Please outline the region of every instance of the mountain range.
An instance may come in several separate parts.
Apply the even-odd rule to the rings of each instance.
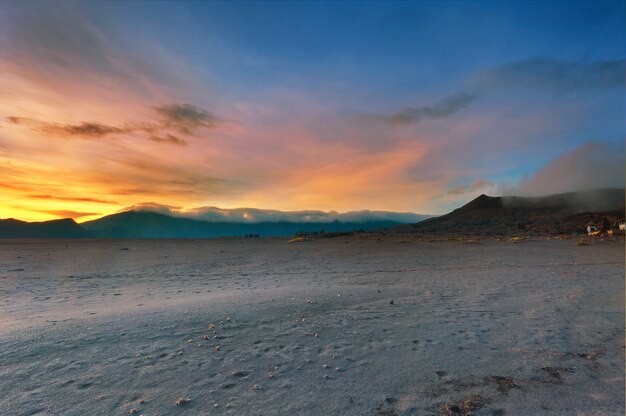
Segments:
[[[613,226],[624,218],[625,189],[607,188],[537,197],[518,197],[512,196],[494,197],[482,195],[450,213],[437,217],[413,214],[369,211],[342,214],[311,211],[297,213],[263,210],[250,210],[259,222],[246,221],[243,209],[229,211],[213,209],[200,213],[206,217],[208,212],[214,220],[207,220],[200,216],[189,218],[170,212],[159,212],[143,209],[132,209],[78,224],[72,218],[41,222],[26,222],[13,219],[0,219],[0,238],[208,238],[224,236],[292,236],[296,234],[319,234],[321,229],[326,234],[359,231],[375,231],[388,228],[391,232],[451,235],[546,235],[583,233],[587,225]],[[236,220],[226,221],[230,214]]]
[[[140,209],[121,212],[78,224],[72,219],[67,219],[30,223],[13,219],[0,219],[0,238],[190,238],[209,238],[225,236],[242,236],[251,235],[264,237],[277,236],[292,236],[298,233],[309,234],[322,232],[327,234],[356,231],[371,231],[394,227],[407,222],[416,222],[430,216],[414,214],[366,211],[357,213],[323,215],[319,212],[311,211],[305,216],[290,214],[278,215],[276,211],[252,210],[258,217],[271,219],[257,222],[244,221],[238,216],[232,221],[218,220],[206,220],[198,218],[187,218],[173,214]],[[283,218],[279,220],[270,220],[273,218]]]

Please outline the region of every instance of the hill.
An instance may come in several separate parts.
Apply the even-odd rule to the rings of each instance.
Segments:
[[[425,220],[420,223],[396,227],[395,231],[447,235],[550,235],[583,233],[587,225],[591,223],[598,225],[614,224],[624,217],[625,194],[624,189],[607,188],[588,191],[566,193],[539,197],[518,197],[514,196],[492,197],[483,194],[465,205],[445,215]]]
[[[0,219],[0,238],[79,238],[89,236],[89,233],[79,225],[72,219],[63,219],[41,222],[26,222],[10,218],[8,219]]]
[[[289,222],[285,221],[273,222],[246,223],[238,222],[212,222],[172,216],[148,211],[135,211],[131,210],[103,217],[99,219],[82,223],[82,227],[95,237],[122,238],[207,238],[223,236],[243,236],[247,234],[257,234],[264,237],[271,236],[292,236],[299,232],[311,233],[323,230],[327,233],[361,230],[369,231],[398,226],[400,222],[385,220],[374,220],[361,223],[336,221],[330,222]]]

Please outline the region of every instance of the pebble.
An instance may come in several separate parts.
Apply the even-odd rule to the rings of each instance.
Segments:
[[[190,401],[190,399],[186,397],[180,397],[176,400],[175,404],[178,406],[181,406],[185,404]]]

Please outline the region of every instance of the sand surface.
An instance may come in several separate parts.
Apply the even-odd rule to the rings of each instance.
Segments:
[[[375,416],[465,414],[490,415],[624,415],[624,244],[617,241],[598,241],[586,246],[576,246],[577,240],[513,243],[509,241],[437,242],[337,238],[290,244],[285,239],[0,241],[0,415],[371,415]],[[190,401],[176,405],[180,397]]]

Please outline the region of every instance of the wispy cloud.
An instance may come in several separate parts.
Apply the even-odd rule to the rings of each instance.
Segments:
[[[168,133],[163,136],[160,136],[152,135],[147,138],[151,141],[159,143],[167,143],[184,146],[188,143],[183,139],[177,136]]]
[[[100,215],[100,213],[96,212],[86,212],[67,210],[36,210],[34,211],[52,215],[63,218],[70,218],[74,219],[91,216]]]
[[[71,124],[65,124],[63,125],[47,123],[43,125],[43,132],[50,133],[57,135],[63,135],[78,136],[90,138],[99,138],[111,134],[127,132],[128,130],[95,122],[81,122],[83,123],[73,125]]]
[[[481,179],[474,182],[472,186],[464,185],[460,185],[453,188],[452,190],[448,191],[448,195],[461,195],[466,193],[470,193],[480,191],[494,186],[493,182],[486,180]]]
[[[149,134],[147,138],[151,141],[159,143],[167,143],[181,145],[188,144],[184,139],[169,132],[171,130],[176,130],[182,134],[195,136],[199,128],[213,128],[217,126],[218,118],[213,115],[190,104],[173,104],[154,108],[159,118],[159,122],[147,121],[132,122],[121,126],[111,125],[94,121],[84,121],[77,124],[66,124],[37,120],[32,118],[16,116],[9,116],[5,118],[10,124],[26,126],[44,133],[61,137],[78,137],[86,139],[97,139],[111,135],[141,132]]]
[[[394,125],[416,124],[426,119],[445,119],[466,108],[486,94],[507,89],[531,89],[536,90],[540,93],[550,92],[564,93],[583,90],[595,92],[611,89],[624,88],[625,82],[624,76],[625,64],[624,60],[582,61],[571,61],[546,58],[531,58],[501,65],[481,72],[469,77],[465,90],[449,96],[434,104],[407,108],[392,114],[360,114],[359,119],[374,121],[381,121]]]
[[[9,2],[0,19],[3,35],[3,56],[10,66],[14,64],[37,62],[33,65],[20,65],[21,73],[24,77],[51,85],[61,89],[71,88],[71,93],[76,93],[74,87],[88,85],[102,92],[123,90],[132,91],[144,96],[157,96],[163,85],[178,86],[177,78],[167,71],[165,65],[155,65],[144,55],[131,53],[120,47],[107,31],[106,25],[89,13],[89,6],[76,2],[45,2],[38,2],[37,7],[31,7]]]
[[[473,94],[463,92],[449,96],[432,105],[413,107],[405,109],[393,114],[387,115],[365,114],[358,118],[374,121],[381,121],[396,125],[415,124],[427,119],[440,119],[449,117],[461,110],[469,106],[477,97]]]
[[[97,122],[82,122],[78,124],[65,124],[41,121],[30,118],[14,116],[5,117],[9,123],[26,126],[44,133],[56,136],[66,137],[99,138],[112,134],[127,133],[133,129],[113,126]]]
[[[556,92],[563,93],[582,90],[597,91],[624,87],[624,60],[580,61],[571,61],[546,58],[532,58],[505,64],[480,73],[472,78],[472,82],[478,89],[489,90],[509,88],[530,88],[539,90],[543,92]]]
[[[81,197],[59,196],[40,194],[32,194],[27,196],[28,198],[44,200],[52,200],[74,202],[86,202],[104,204],[111,204],[115,205],[118,202],[93,198]]]

